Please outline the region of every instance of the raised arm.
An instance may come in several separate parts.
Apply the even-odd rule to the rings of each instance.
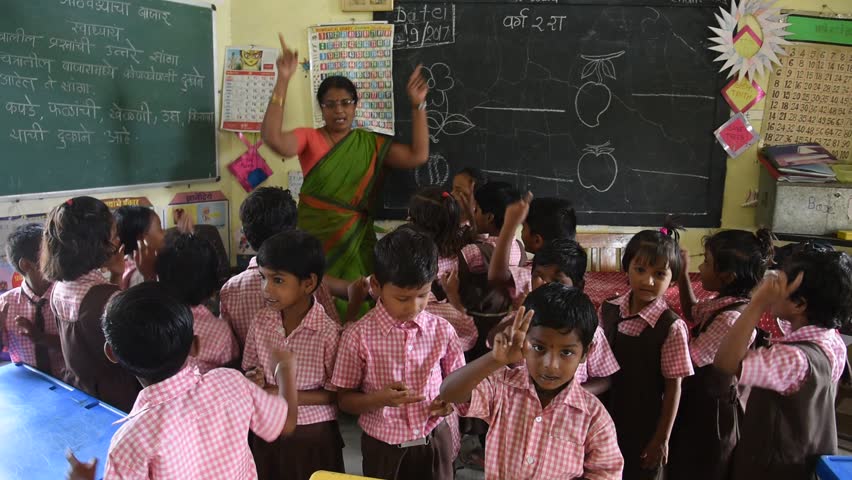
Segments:
[[[517,228],[524,222],[529,211],[529,207],[533,197],[532,193],[527,192],[520,200],[507,207],[504,216],[504,222],[502,227],[489,265],[488,278],[489,284],[493,286],[501,286],[506,284],[512,279],[509,267],[511,250]]]
[[[276,62],[278,77],[274,87],[273,93],[264,116],[261,131],[263,141],[277,153],[285,157],[295,156],[298,152],[298,139],[292,131],[282,132],[284,104],[290,79],[297,69],[298,61],[298,52],[288,49],[282,35],[279,35],[282,51]]]
[[[681,247],[680,253],[682,262],[682,269],[678,281],[678,286],[680,301],[684,316],[690,323],[695,322],[692,312],[694,305],[698,302],[694,293],[689,276],[689,251]]]
[[[427,84],[421,73],[422,65],[418,65],[410,77],[407,87],[408,96],[411,102],[412,114],[412,145],[393,143],[390,148],[385,163],[388,167],[400,169],[412,169],[427,163],[429,152],[429,134],[425,104],[428,88]]]

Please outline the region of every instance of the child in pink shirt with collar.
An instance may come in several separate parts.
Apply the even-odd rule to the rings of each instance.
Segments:
[[[291,352],[275,352],[276,376],[279,382],[278,394],[265,393],[235,369],[215,369],[203,375],[191,362],[187,367],[187,356],[197,354],[198,340],[192,331],[193,316],[188,306],[174,298],[157,282],[145,282],[115,296],[108,305],[103,320],[103,332],[107,342],[104,349],[107,358],[136,377],[144,387],[130,413],[112,439],[106,461],[104,479],[135,478],[166,479],[223,478],[258,479],[255,464],[247,442],[249,430],[267,440],[290,434],[296,426],[297,399],[295,358]],[[70,451],[71,479],[94,479],[96,462],[80,463]]]
[[[387,479],[436,479],[449,480],[454,477],[452,435],[446,417],[453,409],[439,397],[439,387],[445,377],[464,364],[464,357],[454,328],[444,319],[424,311],[437,269],[437,248],[430,238],[412,226],[403,226],[379,240],[375,248],[373,289],[380,294],[377,306],[343,333],[331,383],[338,389],[339,406],[343,411],[360,416],[359,424],[363,430],[362,441],[363,471],[366,476]]]

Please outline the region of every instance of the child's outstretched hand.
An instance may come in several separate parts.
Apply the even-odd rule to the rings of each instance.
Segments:
[[[414,395],[403,382],[395,382],[388,385],[380,392],[382,400],[382,405],[389,407],[399,407],[408,404],[421,402],[425,400],[425,397],[421,395]]]
[[[144,279],[148,281],[156,279],[156,270],[157,252],[154,248],[150,246],[148,242],[144,240],[139,240],[137,243],[137,248],[134,252],[133,257],[137,267],[138,271],[142,274]]]
[[[511,328],[497,334],[494,339],[494,345],[491,353],[496,361],[502,365],[510,365],[519,362],[523,359],[523,352],[526,335],[534,312],[533,310],[526,311],[525,307],[521,307],[516,313],[514,321]]]
[[[83,463],[78,460],[69,448],[66,452],[66,458],[69,464],[70,469],[66,477],[69,480],[94,480],[95,478],[98,461],[98,459],[94,458],[89,462]]]
[[[531,201],[533,200],[533,195],[531,192],[527,192],[520,200],[506,207],[504,218],[504,224],[516,226],[520,225],[525,221],[529,211]]]
[[[122,244],[108,260],[104,266],[108,269],[111,275],[115,278],[120,279],[123,274],[125,270],[124,255],[124,245]]]
[[[681,260],[681,278],[689,278],[689,272],[690,260],[689,251],[685,248],[681,247],[679,252]]]
[[[260,367],[257,367],[244,373],[245,377],[263,389],[266,386],[264,372]]]
[[[19,329],[21,335],[28,337],[33,343],[40,344],[44,343],[45,338],[45,334],[43,330],[39,330],[30,320],[19,315],[15,320],[16,327]]]
[[[443,417],[447,416],[453,412],[453,405],[444,401],[439,397],[437,397],[429,404],[429,415],[433,417]]]
[[[800,272],[792,282],[789,282],[785,273],[779,270],[775,271],[768,271],[756,289],[750,302],[761,308],[765,309],[770,306],[786,299],[801,286],[803,280],[804,272]]]
[[[460,291],[460,285],[459,274],[457,270],[451,270],[443,275],[441,279],[441,285],[447,297],[447,301],[457,310],[463,313],[467,312],[461,300]]]
[[[645,448],[640,456],[642,468],[651,470],[667,464],[668,448],[668,441],[655,438],[653,438]]]

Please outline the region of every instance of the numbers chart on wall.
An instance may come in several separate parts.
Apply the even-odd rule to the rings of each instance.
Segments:
[[[311,80],[312,94],[316,93],[321,82],[329,76],[340,75],[348,77],[355,85],[358,91],[359,97],[354,126],[388,135],[394,135],[394,108],[392,67],[393,25],[381,23],[330,25],[310,27],[308,32],[311,60]],[[318,128],[324,125],[319,105],[314,101],[314,126]]]
[[[253,46],[233,46],[226,48],[224,70],[222,122],[222,130],[260,132],[263,119],[277,76],[275,65],[278,49]]]

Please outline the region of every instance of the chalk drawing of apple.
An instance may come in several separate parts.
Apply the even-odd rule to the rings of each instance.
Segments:
[[[612,60],[623,55],[623,51],[602,55],[579,55],[582,59],[588,62],[584,67],[581,73],[581,80],[595,75],[597,81],[589,80],[579,88],[575,97],[575,110],[580,121],[585,125],[593,128],[600,125],[600,118],[609,108],[612,95],[608,86],[603,82],[605,77],[616,79],[615,69]]]
[[[442,185],[449,179],[449,166],[447,160],[439,153],[430,154],[427,163],[415,169],[414,174],[416,184],[420,187]]]
[[[611,189],[615,182],[618,172],[618,165],[616,159],[612,154],[614,150],[609,141],[600,145],[587,145],[583,150],[584,154],[580,158],[577,164],[577,175],[580,185],[587,189],[592,189],[601,193],[606,192]]]

